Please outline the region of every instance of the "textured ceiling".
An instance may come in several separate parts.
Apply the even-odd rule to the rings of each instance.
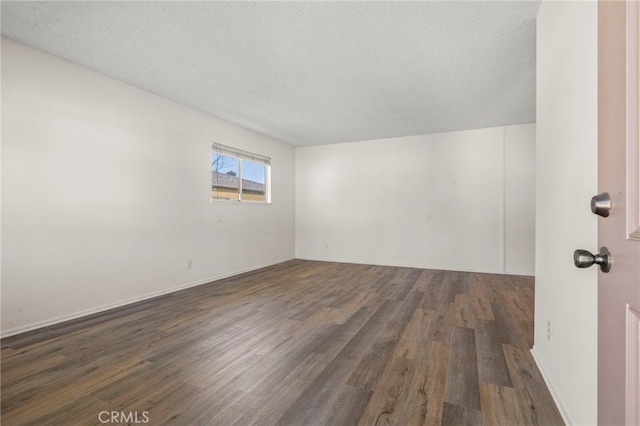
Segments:
[[[373,139],[535,122],[535,20],[539,2],[184,2],[2,2],[2,32],[4,36],[213,115],[298,146]]]

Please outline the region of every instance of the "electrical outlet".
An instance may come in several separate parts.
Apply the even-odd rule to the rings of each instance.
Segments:
[[[552,324],[551,320],[548,320],[547,323],[547,337],[549,342],[551,342],[553,337],[552,330]]]
[[[187,260],[186,265],[186,270],[191,270],[192,268],[192,260]]]

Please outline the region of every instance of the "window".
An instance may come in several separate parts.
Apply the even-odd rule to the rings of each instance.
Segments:
[[[225,201],[234,201],[270,203],[270,158],[239,150],[219,144],[212,144],[211,163],[212,179],[211,196],[212,200]]]

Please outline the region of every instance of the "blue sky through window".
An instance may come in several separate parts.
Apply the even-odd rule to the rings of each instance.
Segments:
[[[265,182],[265,167],[263,164],[254,162],[247,160],[243,160],[242,167],[242,178],[248,180],[264,184]]]
[[[216,153],[212,153],[211,160],[212,170],[223,174],[227,174],[228,172],[232,172],[238,175],[238,159],[236,158]]]
[[[211,156],[212,171],[216,171],[225,174],[232,172],[237,176],[238,174],[238,159],[234,157],[223,155],[225,154],[212,153]],[[242,178],[248,180],[264,184],[265,182],[265,165],[260,163],[255,162],[248,160],[242,160]]]

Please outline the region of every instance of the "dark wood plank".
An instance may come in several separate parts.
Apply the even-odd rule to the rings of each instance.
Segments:
[[[425,310],[436,310],[441,303],[440,300],[440,295],[444,285],[445,275],[445,271],[433,271],[423,278],[422,290],[425,292],[425,301],[422,308]],[[420,280],[415,284],[421,284]]]
[[[388,367],[380,378],[369,404],[359,420],[360,424],[392,424],[397,423],[397,418],[399,414],[406,411],[406,405],[415,373],[415,363],[411,360],[403,358],[394,358],[390,363]]]
[[[238,425],[273,425],[279,420],[297,398],[315,381],[318,376],[326,367],[333,357],[325,354],[311,353],[306,359],[292,369],[290,373],[279,383],[273,387],[267,397],[260,398],[260,404],[259,408],[253,409],[249,407],[244,407],[243,412],[237,422]]]
[[[477,369],[475,335],[474,330],[466,328],[454,327],[451,332],[451,344],[445,394],[445,402],[469,409],[481,410],[479,389],[478,368]]]
[[[478,410],[460,406],[446,402],[445,401],[443,410],[442,425],[445,426],[478,426],[482,425],[482,413]]]
[[[515,345],[522,346],[526,345],[526,338],[521,335],[519,326],[508,308],[504,304],[492,302],[491,305],[496,324],[497,337],[500,342]]]
[[[360,361],[349,377],[346,383],[352,386],[368,390],[372,390],[389,363],[396,348],[399,342],[399,338],[402,334],[422,299],[422,294],[409,298],[408,303],[399,304],[386,320],[386,324],[372,337],[372,341],[367,348],[360,351]]]
[[[488,425],[514,425],[533,424],[526,421],[519,406],[519,398],[516,390],[510,387],[505,387],[492,384],[481,383],[480,388],[482,407],[482,414],[483,424]]]
[[[312,422],[302,424],[312,425],[315,422],[320,425],[356,425],[361,416],[371,397],[372,392],[361,388],[357,388],[347,385],[342,385],[336,391],[331,399],[330,408],[319,413]],[[296,419],[292,424],[297,425],[301,424]]]
[[[319,341],[334,333],[339,326],[335,324],[325,324],[306,334],[299,336],[291,341],[285,348],[280,348],[273,357],[262,357],[260,362],[253,371],[243,372],[242,376],[233,384],[233,388],[259,396],[265,396],[290,373],[292,366],[298,365],[305,360],[317,346]]]
[[[421,270],[410,268],[404,268],[388,283],[388,298],[396,300],[403,300],[409,293],[412,290],[421,274]]]
[[[475,331],[476,335],[477,360],[478,368],[479,380],[484,383],[491,383],[503,386],[512,387],[512,383],[502,346],[498,338],[494,321],[482,320],[479,319],[475,321],[476,325]]]
[[[469,328],[473,328],[475,320],[472,303],[472,298],[469,294],[463,293],[455,294],[455,298],[454,302],[449,304],[449,312],[451,325],[458,327]]]
[[[313,424],[317,417],[327,415],[326,411],[332,411],[332,402],[338,389],[342,386],[357,366],[363,353],[368,353],[374,342],[373,338],[384,328],[387,319],[397,310],[399,302],[387,300],[371,317],[348,343],[333,359],[312,384],[302,394],[283,415],[277,424]]]

